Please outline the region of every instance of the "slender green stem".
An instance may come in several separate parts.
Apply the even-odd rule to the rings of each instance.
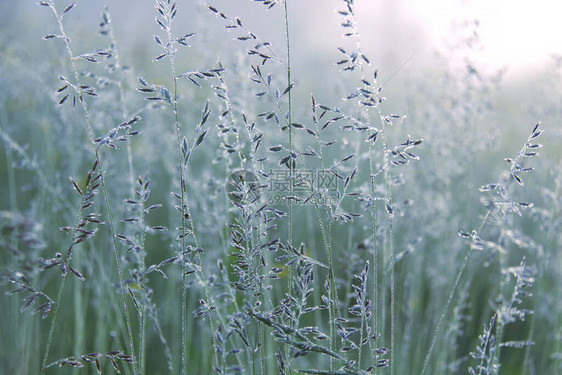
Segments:
[[[174,89],[173,96],[173,107],[176,136],[178,165],[180,181],[181,227],[181,247],[180,251],[182,264],[181,267],[182,276],[181,311],[181,373],[185,375],[188,373],[186,357],[187,353],[186,342],[187,303],[187,278],[186,259],[185,236],[185,217],[187,214],[185,211],[185,198],[184,194],[185,188],[183,161],[181,149],[181,129],[178,118],[177,97],[177,78],[173,54],[170,59]],[[172,39],[170,28],[168,26],[168,40]]]
[[[371,186],[372,222],[372,235],[373,257],[373,322],[374,336],[378,335],[378,283],[378,264],[376,222],[376,210],[375,191],[376,193],[374,171],[373,148],[372,141],[369,145],[369,166]],[[376,345],[371,344],[371,357],[374,361],[376,357]]]
[[[292,215],[293,207],[292,208],[293,184],[293,165],[294,161],[291,157],[289,160],[289,199],[287,200],[288,206],[288,242],[291,246],[293,241]],[[287,62],[286,66],[287,74],[287,88],[291,83],[290,35],[289,30],[288,1],[284,0],[285,33],[286,40]],[[288,95],[288,132],[290,153],[293,154],[292,123],[292,90],[289,90]],[[288,275],[288,292],[290,295],[292,286],[292,275],[291,268],[289,268]],[[289,358],[289,346],[285,344],[286,358]],[[291,366],[289,364],[288,368],[289,374],[292,374]]]
[[[494,346],[493,358],[491,362],[491,366],[497,365],[499,368],[500,364],[501,343],[503,340],[504,330],[505,324],[502,319],[498,319],[496,326],[496,332]],[[503,296],[506,286],[506,280],[501,273],[506,267],[506,255],[501,252],[500,251],[498,255],[499,261],[500,281],[499,290],[499,296]],[[500,233],[500,237],[498,243],[504,242],[502,238],[504,232],[501,229]],[[510,310],[511,306],[508,306],[507,312]],[[506,302],[503,299],[502,304]]]
[[[145,357],[146,328],[145,324],[146,318],[146,300],[143,298],[139,321],[139,354],[138,363],[139,375],[144,375],[146,362]],[[111,14],[106,4],[104,11],[107,21],[108,34],[112,47],[112,54],[115,61],[115,65],[117,69],[122,68],[117,40],[115,36],[114,31]],[[145,250],[145,241],[146,233],[144,230],[144,200],[141,207],[141,226],[142,230],[141,239],[141,256],[139,268],[141,275],[141,290],[144,296],[146,283],[144,273],[146,268],[144,256]],[[127,159],[130,196],[134,198],[135,192],[135,184],[133,160],[131,146],[131,142],[126,142]],[[121,110],[122,120],[127,122],[129,114],[126,104],[122,78],[116,81],[119,94],[119,102]]]
[[[139,267],[139,271],[141,275],[141,284],[140,286],[143,297],[139,320],[139,344],[138,365],[139,375],[144,375],[146,371],[145,367],[146,365],[145,353],[146,347],[146,321],[147,301],[145,297],[146,279],[144,273],[146,268],[145,261],[145,244],[146,232],[144,229],[144,200],[141,206],[141,226],[142,230],[141,239],[141,257]],[[118,69],[122,67],[120,57],[118,45],[114,32],[111,15],[107,6],[104,11],[107,18],[108,34],[112,44],[112,53],[115,60],[115,64]],[[135,196],[135,184],[133,160],[131,146],[131,142],[126,142],[127,159],[128,167],[129,188],[131,197]],[[116,83],[119,91],[119,100],[121,111],[123,121],[127,121],[129,115],[125,99],[123,84],[123,80],[119,79]]]
[[[428,351],[424,360],[422,371],[421,370],[420,375],[423,375],[428,367],[430,358],[440,333],[441,327],[444,321],[456,291],[461,278],[465,270],[469,260],[473,252],[472,246],[468,251],[460,267],[450,292],[449,293],[447,300],[439,319],[432,338]],[[479,227],[478,232],[480,232],[487,220],[490,214],[491,214],[491,210],[488,210]]]
[[[57,296],[49,330],[41,368],[41,374],[44,374],[46,369],[51,344],[57,320],[57,316],[58,310],[61,304],[65,285],[66,278],[69,273],[64,273],[61,277],[61,282],[60,280]],[[73,250],[74,242],[69,246],[65,260],[66,264],[70,263],[73,254]],[[77,228],[81,218],[83,209],[81,205],[76,215],[74,228]],[[76,229],[74,229],[72,236],[73,240],[76,233]]]
[[[181,239],[181,247],[180,251],[182,264],[181,268],[182,277],[181,308],[181,371],[182,375],[188,375],[188,365],[186,360],[187,354],[187,334],[186,330],[187,318],[187,279],[186,256],[185,233],[185,218],[188,214],[185,210],[185,195],[184,166],[181,148],[181,128],[178,117],[178,89],[177,78],[174,55],[170,53],[170,61],[173,84],[173,109],[176,134],[176,141],[179,173],[180,181],[180,191]],[[170,48],[174,48],[170,25],[168,24],[167,29],[168,43],[172,45]]]
[[[389,213],[389,239],[388,237],[390,256],[390,300],[390,350],[390,369],[391,375],[395,374],[395,303],[395,271],[394,266],[395,258],[393,242],[393,213]],[[392,207],[392,184],[390,178],[390,171],[389,173],[390,164],[388,158],[388,151],[385,127],[383,118],[381,116],[381,123],[383,124],[381,137],[383,142],[384,174],[387,187],[387,193],[386,202],[389,207]]]
[[[146,239],[145,220],[145,204],[144,200],[141,200],[140,210],[139,208],[140,216],[140,231],[141,229],[140,254],[139,270],[141,281],[141,294],[143,297],[140,313],[139,330],[139,375],[144,375],[146,370],[145,368],[146,362],[146,324],[145,326],[148,299],[146,293],[146,277],[145,273],[146,269],[145,260]]]
[[[373,332],[375,336],[378,335],[378,268],[377,237],[376,208],[375,193],[376,191],[375,186],[373,150],[373,145],[370,141],[369,148],[369,166],[371,186],[372,222],[372,235],[373,257],[373,318],[374,324],[373,326],[374,330]],[[371,345],[371,357],[372,359],[376,358],[375,345]]]
[[[362,345],[364,337],[365,329],[365,315],[364,306],[361,307],[362,311],[361,321],[360,332],[359,344],[358,355],[357,366],[360,370],[361,369],[362,363]]]
[[[172,37],[171,26],[172,19],[168,19],[168,24],[166,29],[168,40],[168,51],[170,59],[171,70],[174,87],[173,90],[173,107],[176,136],[179,176],[180,175],[181,228],[181,254],[182,264],[181,268],[182,276],[181,339],[181,368],[184,375],[188,373],[188,364],[186,360],[187,354],[187,335],[186,328],[188,307],[187,304],[187,291],[186,244],[185,240],[186,236],[186,217],[189,222],[191,234],[196,249],[198,245],[193,219],[190,210],[187,198],[187,188],[186,177],[188,169],[188,165],[184,165],[181,148],[182,141],[178,110],[178,78],[176,70],[174,54],[176,40]],[[197,252],[199,267],[197,274],[200,282],[203,286],[206,300],[214,306],[212,297],[209,292],[206,282],[203,267],[201,254]],[[215,350],[216,344],[216,337],[212,315],[209,309],[209,319],[212,336],[214,358],[216,367],[220,365],[217,351]],[[190,153],[193,152],[195,146],[193,143]]]
[[[117,68],[122,68],[119,51],[117,40],[115,37],[111,15],[106,5],[105,13],[107,17],[108,31],[108,35],[112,44],[112,52]],[[133,162],[131,146],[130,142],[126,142],[127,155],[130,191],[132,197],[134,194],[135,183]],[[120,78],[117,82],[117,84],[119,91],[119,101],[121,109],[123,121],[128,121],[128,112],[127,107],[125,102],[125,98],[123,86],[123,82]]]
[[[290,199],[288,201],[288,242],[292,245],[292,205],[293,183],[293,160],[291,157],[289,165],[289,195]],[[287,0],[284,1],[285,29],[287,56],[287,88],[291,83],[291,72],[290,43],[289,24]],[[289,90],[288,95],[288,131],[290,152],[293,153],[292,122],[292,90]],[[289,281],[289,293],[291,287]]]
[[[41,368],[41,374],[45,373],[51,344],[57,317],[58,310],[61,302],[66,278],[66,275],[63,275],[59,285],[57,297],[54,308],[50,326],[47,338],[47,343],[46,345]]]
[[[74,336],[73,347],[75,356],[78,356],[84,353],[84,333],[85,323],[84,318],[86,314],[85,307],[82,294],[83,288],[78,284],[73,284],[73,292],[74,325],[75,323]],[[76,252],[74,256],[74,260],[75,264],[80,264],[82,255],[81,252]]]

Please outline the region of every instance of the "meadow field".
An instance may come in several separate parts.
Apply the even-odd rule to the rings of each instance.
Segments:
[[[0,317],[0,374],[333,374],[420,374],[537,375],[562,374],[562,130],[562,56],[554,56],[531,75],[507,81],[503,71],[482,63],[478,20],[469,18],[458,24],[426,61],[396,42],[384,23],[363,25],[354,0],[321,1],[253,0],[78,2],[54,0],[2,3],[0,43]],[[371,33],[388,34],[387,55],[363,40]]]

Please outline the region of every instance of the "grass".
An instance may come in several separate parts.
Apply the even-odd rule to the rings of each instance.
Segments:
[[[485,125],[498,111],[494,96],[502,82],[472,61],[477,40],[463,41],[442,52],[442,73],[413,76],[406,95],[384,94],[412,58],[393,71],[379,73],[363,48],[353,0],[340,3],[342,45],[334,45],[336,59],[310,59],[310,77],[317,70],[332,73],[317,93],[299,85],[304,52],[293,47],[298,29],[292,29],[299,7],[284,0],[255,0],[252,5],[283,37],[273,39],[252,30],[250,21],[230,15],[220,1],[196,6],[165,0],[156,1],[151,24],[144,25],[154,36],[138,49],[135,40],[122,34],[111,7],[101,8],[96,31],[78,25],[84,4],[45,0],[36,5],[41,22],[27,32],[44,32],[41,45],[3,37],[2,80],[10,89],[0,95],[0,247],[2,295],[0,333],[14,341],[0,348],[0,373],[227,374],[549,374],[561,371],[560,242],[560,160],[556,87],[561,81],[556,61],[547,81],[537,88],[550,97],[531,109],[544,123],[521,123],[528,133],[519,140]],[[465,24],[471,36],[478,23]]]

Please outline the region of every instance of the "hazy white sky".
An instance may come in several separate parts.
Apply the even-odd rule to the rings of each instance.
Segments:
[[[506,68],[506,80],[536,72],[552,62],[551,55],[555,54],[562,55],[562,0],[355,0],[356,13],[363,49],[377,68],[392,71],[413,56],[406,69],[413,69],[432,62],[431,55],[438,50],[448,53],[442,49],[447,40],[458,41],[452,26],[468,20],[477,19],[479,23],[478,31],[484,48],[476,54],[478,62],[493,70]],[[293,39],[296,46],[301,42],[306,46],[311,46],[324,51],[333,51],[334,47],[343,43],[342,28],[334,27],[343,20],[335,11],[345,8],[342,0],[296,0],[289,2],[293,33],[301,37]],[[219,4],[231,4],[233,12],[237,12],[245,1],[215,0]],[[263,28],[271,28],[271,20],[263,16]],[[311,14],[316,18],[310,21]]]
[[[475,17],[480,21],[480,35],[485,49],[481,56],[483,60],[496,67],[507,66],[511,74],[532,69],[538,65],[547,62],[551,54],[562,54],[562,1],[554,0],[468,0],[464,1],[456,0],[405,0],[405,6],[410,12],[410,16],[416,18],[421,23],[424,31],[431,40],[437,42],[450,32],[451,21]],[[361,1],[365,7],[375,7],[376,1]]]

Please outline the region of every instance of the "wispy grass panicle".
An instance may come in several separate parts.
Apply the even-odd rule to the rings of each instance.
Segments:
[[[518,267],[509,267],[503,272],[507,278],[515,278],[515,283],[511,297],[505,299],[501,295],[498,300],[498,305],[488,325],[484,327],[484,332],[479,336],[480,343],[475,352],[471,352],[470,356],[480,362],[474,367],[468,367],[469,374],[495,374],[499,373],[501,367],[500,358],[500,352],[502,348],[513,348],[520,349],[536,344],[528,340],[514,340],[504,341],[503,334],[506,325],[519,321],[525,321],[526,316],[534,312],[520,306],[524,302],[524,298],[533,295],[527,290],[533,286],[534,278],[534,269],[526,265],[525,259],[523,259]]]
[[[505,215],[508,211],[521,215],[520,207],[531,207],[533,203],[527,202],[518,202],[510,199],[508,193],[510,182],[516,182],[518,185],[523,186],[522,173],[530,172],[534,169],[529,167],[524,167],[520,164],[522,158],[533,157],[538,154],[534,151],[527,152],[529,146],[531,149],[539,147],[535,140],[541,135],[540,122],[534,126],[534,127],[520,151],[516,154],[514,158],[506,158],[505,160],[509,167],[508,173],[509,179],[500,178],[498,182],[484,185],[479,190],[485,192],[492,191],[495,198],[491,201],[484,199],[483,203],[487,210],[477,229],[474,230],[470,233],[463,231],[458,232],[459,236],[470,240],[470,247],[460,267],[436,327],[432,340],[425,358],[422,373],[427,369],[434,346],[439,337],[440,330],[454,296],[459,283],[474,250],[498,249],[496,241],[485,241],[480,238],[479,234],[488,222],[490,218],[496,215],[503,219],[507,219]]]
[[[66,84],[57,91],[61,92],[66,85],[73,87],[71,93],[65,95],[59,102],[59,106],[63,105],[68,97],[72,95],[72,106],[74,107],[78,101],[83,110],[86,122],[86,128],[93,147],[96,161],[95,166],[99,168],[100,172],[99,176],[100,184],[104,197],[109,227],[113,245],[121,289],[121,293],[128,335],[129,344],[134,372],[136,373],[135,353],[131,323],[128,310],[128,305],[124,289],[123,273],[121,266],[121,262],[116,243],[109,198],[107,192],[100,155],[96,146],[93,125],[85,98],[85,94],[92,97],[97,97],[96,89],[92,86],[82,84],[76,61],[83,60],[92,63],[97,63],[99,58],[106,56],[109,52],[101,50],[76,56],[73,52],[71,46],[71,39],[66,33],[63,24],[63,19],[74,7],[76,3],[73,3],[65,8],[62,12],[58,11],[55,5],[52,1],[41,1],[40,4],[51,9],[57,21],[60,33],[59,35],[51,34],[46,35],[43,39],[62,39],[71,64],[74,80],[73,84],[63,76],[59,75],[60,80]],[[50,333],[43,363],[44,368],[48,355],[48,348],[50,344]],[[59,295],[61,295],[64,284],[61,284]]]

